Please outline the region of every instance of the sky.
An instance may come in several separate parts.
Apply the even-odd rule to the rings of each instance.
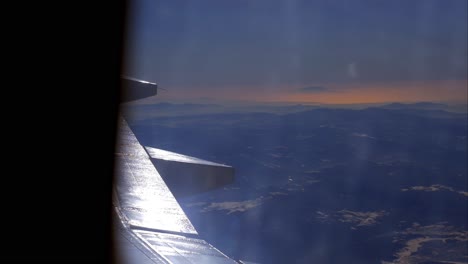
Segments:
[[[128,13],[124,75],[155,82],[165,90],[157,96],[162,100],[204,101],[213,102],[223,100],[265,102],[318,103],[361,103],[434,101],[443,102],[467,102],[467,41],[467,0],[394,0],[390,1],[370,0],[365,1],[353,0],[304,1],[286,0],[207,0],[203,1],[155,0],[132,0]]]

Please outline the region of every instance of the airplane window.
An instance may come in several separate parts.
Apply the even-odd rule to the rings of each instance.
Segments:
[[[211,1],[131,0],[129,11],[124,75],[158,85],[158,95],[122,104],[122,113],[139,142],[154,160],[155,167],[202,239],[233,260],[243,263],[468,263],[467,78],[467,1],[423,1]],[[176,160],[178,166],[172,166],[168,160]]]

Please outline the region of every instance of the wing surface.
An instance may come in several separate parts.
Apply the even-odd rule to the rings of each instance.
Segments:
[[[176,197],[181,197],[195,194],[222,187],[233,182],[234,180],[234,168],[226,165],[200,159],[160,149],[149,147],[145,147],[146,150],[155,166],[169,188]]]
[[[119,119],[118,137],[115,157],[116,163],[115,174],[114,197],[113,201],[115,210],[114,236],[116,256],[120,263],[175,263],[237,263],[199,237],[197,232],[185,214],[153,164],[144,148],[142,147],[124,119]]]

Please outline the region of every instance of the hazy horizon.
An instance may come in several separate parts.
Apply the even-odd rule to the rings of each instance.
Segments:
[[[127,103],[124,105],[138,105],[161,104],[192,104],[207,105],[230,106],[242,106],[246,105],[251,106],[296,106],[300,105],[307,106],[363,106],[361,107],[370,106],[380,106],[392,104],[414,105],[415,104],[438,104],[448,106],[446,107],[468,107],[468,103],[466,100],[452,101],[426,101],[422,100],[418,101],[393,101],[371,102],[341,103],[327,103],[308,101],[265,101],[241,100],[225,100],[209,98],[177,99],[169,99],[164,97],[164,91],[162,95],[158,90],[158,96],[143,99]],[[465,110],[468,111],[468,108]]]

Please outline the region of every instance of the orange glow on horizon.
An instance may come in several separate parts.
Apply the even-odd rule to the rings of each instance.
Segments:
[[[283,86],[258,86],[226,87],[219,88],[207,87],[197,87],[173,89],[171,93],[165,94],[165,97],[169,99],[183,99],[187,100],[203,98],[208,98],[214,100],[222,100],[264,102],[307,103],[340,104],[404,102],[436,101],[441,102],[466,102],[468,95],[467,80],[459,81],[431,81],[388,83],[362,84],[314,84]],[[325,87],[327,90],[316,92],[301,92],[299,89],[308,86],[318,86]]]
[[[345,104],[368,103],[408,102],[429,101],[466,101],[468,96],[467,91],[467,80],[462,81],[442,81],[420,82],[407,82],[380,84],[361,84],[342,85],[338,84],[322,85],[330,90],[318,93],[295,93],[283,94],[283,96],[278,98],[286,102],[312,102],[330,104]]]

